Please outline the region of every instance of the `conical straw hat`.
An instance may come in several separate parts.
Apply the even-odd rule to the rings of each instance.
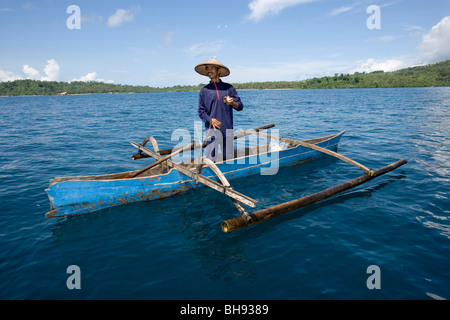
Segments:
[[[199,64],[195,67],[195,71],[202,75],[207,76],[206,67],[208,65],[214,65],[218,67],[220,72],[220,77],[225,77],[229,75],[230,74],[230,70],[223,64],[214,57],[204,62]]]

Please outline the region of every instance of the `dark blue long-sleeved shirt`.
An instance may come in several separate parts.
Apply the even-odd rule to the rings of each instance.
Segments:
[[[235,88],[231,84],[225,83],[220,80],[218,83],[211,82],[200,90],[199,97],[198,113],[200,117],[205,123],[205,128],[209,130],[211,119],[214,118],[221,122],[220,130],[225,138],[226,129],[233,129],[233,108],[222,101],[225,96],[231,96],[240,106],[235,110],[240,111],[243,109],[243,105]]]

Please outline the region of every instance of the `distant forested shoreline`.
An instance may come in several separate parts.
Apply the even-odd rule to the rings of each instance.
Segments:
[[[281,89],[322,89],[345,88],[364,88],[417,87],[440,86],[450,86],[450,59],[439,63],[402,69],[397,71],[390,72],[376,71],[370,73],[338,74],[300,81],[284,81],[262,82],[234,83],[235,89],[248,90]],[[30,80],[14,80],[16,81],[0,82],[0,96],[56,95],[95,94],[134,93],[163,92],[198,91],[202,88],[204,84],[193,86],[176,86],[163,88],[146,86],[136,86],[106,83],[93,81],[87,82],[76,81],[72,82],[65,82]]]

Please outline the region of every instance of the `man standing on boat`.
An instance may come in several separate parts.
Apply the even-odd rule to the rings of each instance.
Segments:
[[[205,123],[207,135],[212,138],[207,138],[206,156],[214,162],[223,160],[221,159],[217,159],[218,153],[218,146],[221,145],[223,157],[224,160],[234,158],[234,148],[233,144],[234,140],[233,125],[233,109],[240,112],[244,107],[235,88],[230,84],[221,81],[220,77],[225,77],[230,74],[230,70],[214,57],[196,66],[195,71],[210,78],[210,83],[200,90],[199,97],[198,114]]]

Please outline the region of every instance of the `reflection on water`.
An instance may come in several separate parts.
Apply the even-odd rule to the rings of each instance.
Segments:
[[[411,107],[415,112],[413,116],[414,120],[415,131],[411,132],[411,143],[417,150],[417,155],[421,155],[413,159],[420,165],[417,169],[421,171],[422,181],[416,181],[425,183],[431,179],[432,183],[428,183],[426,188],[434,195],[433,199],[425,201],[416,207],[417,213],[417,220],[421,222],[425,227],[435,229],[443,236],[450,239],[450,212],[448,209],[450,204],[448,192],[443,190],[450,190],[450,172],[450,96],[447,88],[436,88],[431,95],[429,92],[420,96]],[[417,192],[420,192],[421,187],[417,185]]]

